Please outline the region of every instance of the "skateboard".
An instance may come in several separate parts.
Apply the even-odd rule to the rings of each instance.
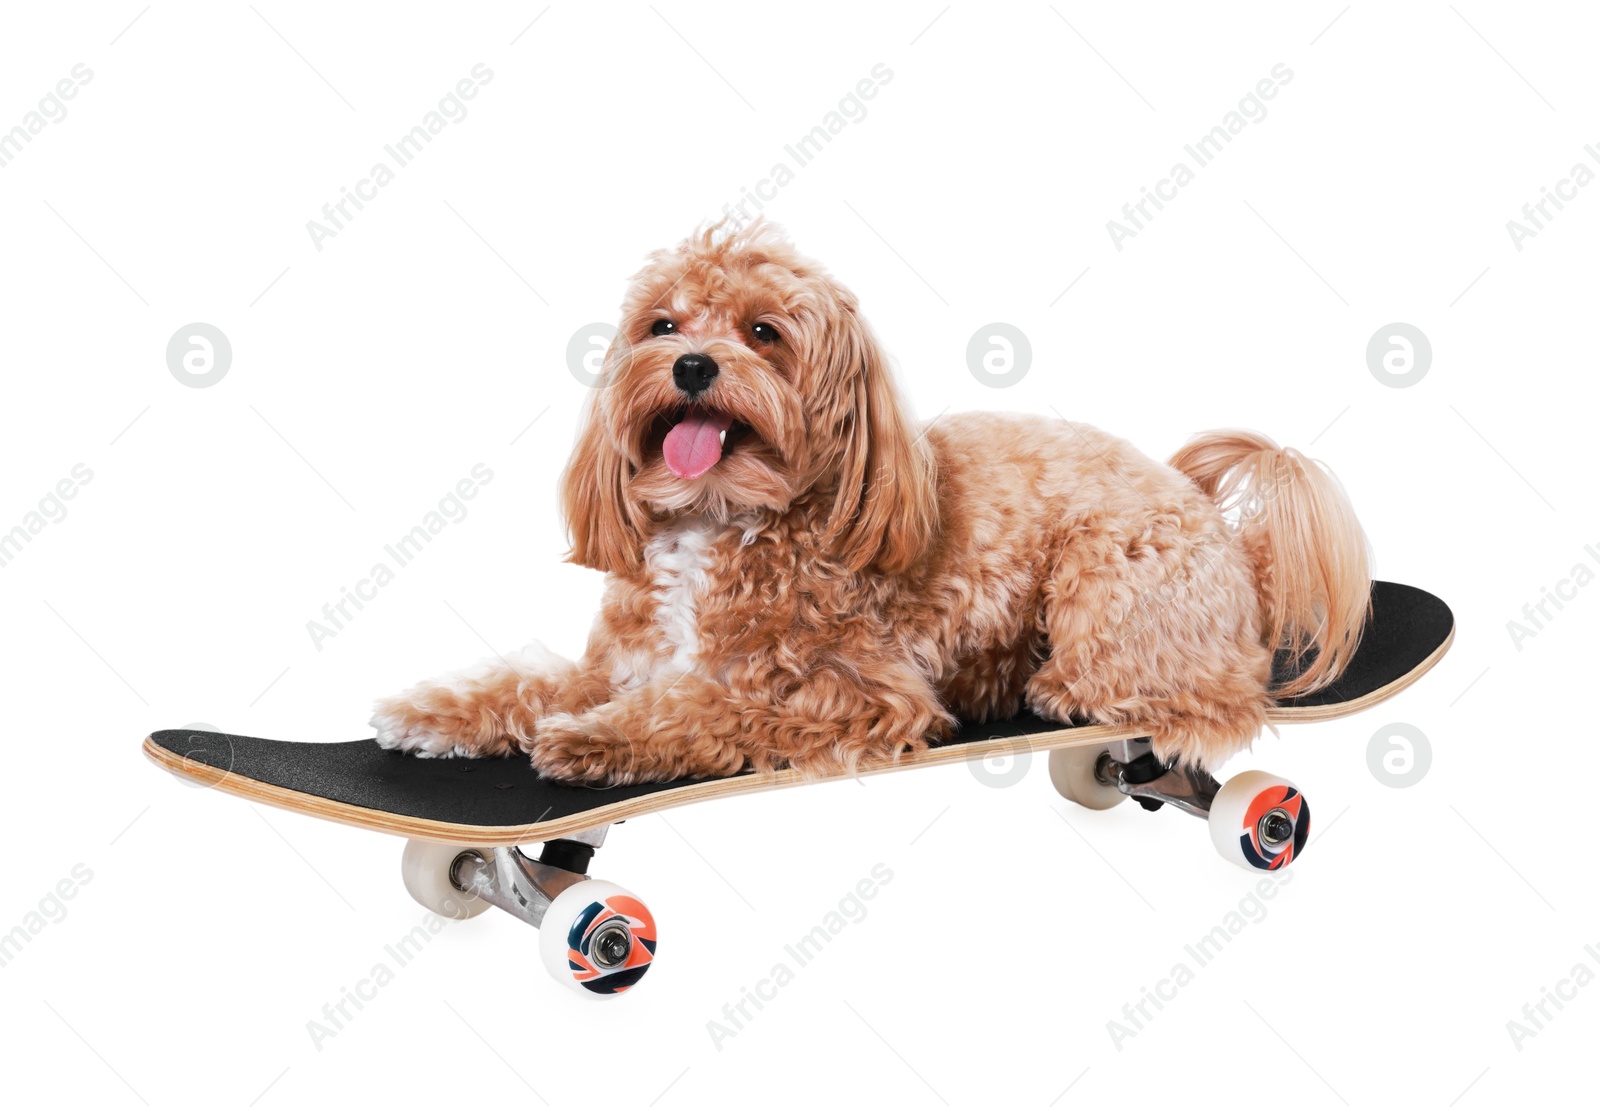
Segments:
[[[657,943],[655,920],[643,901],[619,886],[588,876],[590,862],[612,823],[703,800],[850,777],[808,777],[790,770],[600,788],[549,781],[536,774],[526,758],[421,758],[384,749],[371,740],[331,743],[288,742],[189,730],[153,732],[143,743],[147,757],[176,775],[236,796],[319,818],[406,837],[401,876],[412,897],[439,915],[466,919],[496,905],[539,929],[543,963],[557,979],[585,995],[614,996],[634,986],[651,967]],[[1302,854],[1310,832],[1310,807],[1294,783],[1261,771],[1243,772],[1220,784],[1203,770],[1163,766],[1146,739],[1125,727],[1086,723],[1061,724],[1025,714],[1006,720],[964,725],[954,736],[896,760],[862,764],[858,776],[1048,750],[1051,783],[1064,798],[1088,808],[1105,809],[1131,797],[1150,811],[1166,805],[1207,820],[1213,844],[1226,859],[1253,871],[1283,869]],[[1453,642],[1454,622],[1448,606],[1425,591],[1396,583],[1373,582],[1369,623],[1359,647],[1338,683],[1307,695],[1283,700],[1268,713],[1274,725],[1323,721],[1358,713],[1404,690],[1434,666]],[[1280,654],[1275,679],[1292,677],[1294,662]],[[516,847],[541,843],[537,858]]]

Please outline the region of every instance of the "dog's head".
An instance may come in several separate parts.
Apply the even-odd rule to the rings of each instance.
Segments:
[[[915,563],[931,539],[935,513],[929,452],[904,412],[886,360],[850,293],[815,264],[798,255],[771,225],[760,223],[736,234],[703,231],[669,251],[657,252],[634,280],[623,306],[619,336],[609,349],[563,482],[563,504],[573,539],[573,561],[609,572],[637,567],[646,538],[658,524],[689,514],[726,522],[755,513],[782,517],[803,500],[824,509],[830,550],[847,568],[901,571]]]

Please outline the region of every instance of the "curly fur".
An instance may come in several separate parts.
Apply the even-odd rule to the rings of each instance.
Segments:
[[[1313,690],[1337,678],[1360,637],[1368,594],[1365,542],[1340,488],[1320,467],[1254,433],[1203,434],[1163,466],[1105,432],[1064,420],[984,413],[949,416],[919,430],[906,414],[883,353],[850,293],[766,225],[731,235],[708,229],[655,256],[635,278],[561,488],[576,561],[608,573],[604,602],[583,657],[574,663],[531,651],[380,701],[373,721],[381,744],[422,754],[529,754],[538,770],[557,779],[612,784],[792,767],[823,775],[920,749],[961,721],[1008,717],[1025,706],[1048,718],[1121,724],[1148,733],[1160,758],[1212,768],[1254,739],[1270,706],[1273,651],[1298,652],[1308,667],[1281,695]],[[673,380],[673,361],[691,351],[712,356],[721,371],[698,403],[737,421],[721,460],[697,479],[679,479],[663,460],[662,437],[688,404]],[[779,341],[766,344],[751,331],[758,320],[778,329]],[[652,335],[663,318],[677,331]]]

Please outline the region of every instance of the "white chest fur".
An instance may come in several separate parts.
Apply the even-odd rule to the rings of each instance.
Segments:
[[[698,628],[699,601],[708,587],[713,543],[722,528],[695,521],[684,521],[668,527],[651,539],[645,550],[645,563],[654,587],[655,610],[654,624],[659,636],[658,650],[652,653],[634,653],[618,659],[613,676],[614,685],[634,688],[660,675],[695,671],[699,647]]]
[[[698,601],[708,586],[712,544],[717,533],[710,527],[697,522],[673,525],[654,538],[646,548],[645,559],[654,584],[657,603],[655,621],[670,653],[669,665],[677,670],[693,670],[699,645],[697,629]]]

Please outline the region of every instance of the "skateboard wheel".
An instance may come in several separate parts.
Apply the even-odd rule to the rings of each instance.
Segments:
[[[490,851],[409,840],[404,849],[401,862],[402,877],[407,890],[418,903],[437,914],[452,919],[469,919],[485,911],[490,905],[478,895],[457,889],[452,877],[455,863],[462,854],[475,854],[488,860],[491,855]]]
[[[1107,747],[1074,747],[1055,749],[1049,754],[1049,772],[1052,784],[1063,798],[1089,809],[1102,810],[1115,806],[1127,798],[1114,784],[1102,781],[1096,773],[1101,756],[1107,753]]]
[[[1286,867],[1302,853],[1310,832],[1310,811],[1304,797],[1291,782],[1261,771],[1248,771],[1232,777],[1218,790],[1210,808],[1208,824],[1213,843],[1224,858],[1237,865],[1252,870],[1277,870]]]
[[[546,912],[540,930],[540,955],[548,971],[559,981],[585,996],[609,996],[625,992],[639,981],[650,968],[657,946],[656,926],[651,912],[639,898],[617,885],[601,880],[585,879],[558,893]]]

